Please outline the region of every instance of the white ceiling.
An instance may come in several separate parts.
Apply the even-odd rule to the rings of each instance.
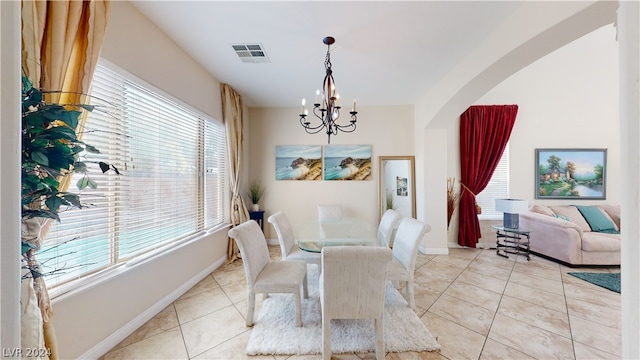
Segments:
[[[229,84],[242,95],[244,104],[250,107],[281,107],[298,106],[305,96],[309,105],[322,84],[327,46],[322,43],[323,37],[332,36],[337,40],[331,47],[331,61],[337,88],[344,102],[356,97],[360,105],[393,105],[412,104],[496,28],[523,3],[508,1],[133,1],[133,5],[161,29],[218,80]],[[258,43],[263,45],[270,63],[243,63],[230,46],[238,43]]]

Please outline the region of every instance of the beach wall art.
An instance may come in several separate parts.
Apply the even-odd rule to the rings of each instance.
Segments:
[[[372,149],[371,145],[326,145],[323,152],[324,180],[372,180],[371,167],[371,163]]]
[[[541,199],[606,199],[606,149],[536,149],[536,198]]]
[[[299,146],[293,145],[276,145],[276,157],[275,166],[276,180],[322,180],[322,149],[320,145],[303,145]]]

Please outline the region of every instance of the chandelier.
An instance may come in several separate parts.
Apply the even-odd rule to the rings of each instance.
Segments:
[[[320,90],[316,91],[315,103],[313,105],[313,113],[318,120],[313,119],[314,124],[307,118],[308,112],[306,108],[306,99],[302,98],[302,112],[300,115],[300,123],[308,134],[314,134],[324,130],[328,137],[328,143],[330,143],[331,135],[337,135],[338,131],[350,133],[356,129],[357,112],[356,109],[356,101],[354,98],[352,108],[349,113],[351,117],[347,124],[337,124],[340,117],[340,97],[336,90],[335,82],[332,73],[330,57],[330,47],[336,40],[332,37],[325,37],[322,42],[327,45],[327,50],[325,62],[325,66],[326,74],[323,83],[322,97],[320,99]]]

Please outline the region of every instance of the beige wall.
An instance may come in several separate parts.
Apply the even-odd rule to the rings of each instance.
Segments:
[[[225,228],[193,240],[169,252],[136,264],[118,269],[94,284],[53,299],[54,318],[61,359],[97,358],[114,346],[216,268],[226,259],[227,234]],[[101,55],[109,61],[141,79],[216,119],[221,119],[220,84],[128,3],[112,2],[112,12]]]
[[[331,137],[331,145],[372,145],[372,164],[373,180],[367,181],[275,181],[275,145],[327,145],[327,134],[307,134],[299,123],[299,108],[253,108],[249,110],[249,135],[248,139],[249,157],[249,180],[261,180],[266,190],[260,205],[265,212],[265,228],[266,238],[277,241],[277,235],[271,225],[266,222],[267,217],[277,211],[283,211],[289,218],[295,231],[305,222],[317,218],[317,204],[326,203],[341,203],[345,215],[364,218],[372,223],[377,223],[379,219],[378,194],[378,156],[405,155],[412,155],[413,149],[412,137],[407,134],[407,129],[413,128],[413,106],[390,106],[386,107],[359,107],[357,130],[353,133],[341,133]]]

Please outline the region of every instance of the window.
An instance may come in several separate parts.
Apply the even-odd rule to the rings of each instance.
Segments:
[[[178,103],[128,79],[102,65],[98,65],[93,78],[91,97],[96,108],[89,114],[82,140],[98,148],[102,154],[87,154],[85,160],[89,162],[105,161],[117,167],[122,172],[119,176],[110,172],[103,174],[97,167],[89,169],[89,177],[97,182],[97,189],[87,188],[81,192],[81,201],[89,206],[82,209],[71,209],[60,213],[61,222],[53,225],[38,256],[44,271],[49,273],[46,281],[49,287],[54,287],[99,271],[117,266],[138,257],[200,235],[224,221],[224,203],[226,147],[224,126],[219,122],[197,113]],[[84,174],[76,173],[72,178],[69,191],[77,191],[76,183]]]
[[[485,189],[476,196],[476,201],[482,209],[482,213],[478,218],[482,220],[491,220],[502,219],[503,213],[495,210],[495,199],[504,198],[509,198],[509,144],[507,144],[499,163],[495,170],[489,183]]]

